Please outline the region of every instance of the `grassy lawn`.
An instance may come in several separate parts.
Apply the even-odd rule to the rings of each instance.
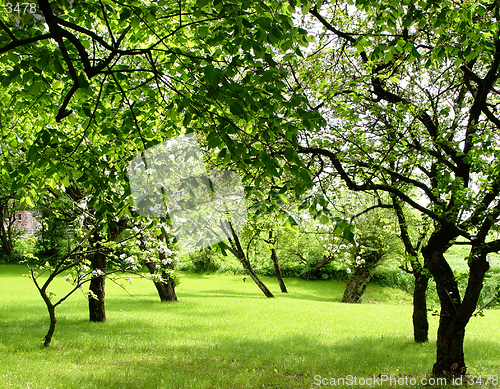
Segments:
[[[278,297],[267,300],[250,280],[243,282],[242,276],[181,274],[181,283],[177,288],[179,304],[160,304],[152,282],[136,279],[126,286],[132,297],[115,284],[107,282],[107,323],[89,323],[85,297],[81,293],[75,294],[58,309],[58,323],[52,346],[44,350],[41,345],[48,323],[45,307],[30,280],[21,276],[26,269],[18,266],[0,265],[0,388],[128,388],[132,389],[171,388],[319,388],[315,375],[324,378],[354,376],[365,378],[382,375],[420,379],[427,377],[434,360],[437,318],[431,317],[431,341],[423,346],[412,343],[411,298],[399,291],[378,287],[368,287],[364,304],[350,305],[340,303],[344,285],[337,281],[307,281],[295,279],[287,279],[288,295],[279,294],[278,283],[268,277],[263,279]],[[500,375],[500,310],[488,310],[485,317],[472,319],[468,327],[465,346],[466,358],[470,373],[476,375]],[[55,293],[62,293],[66,284],[62,281],[56,285]]]

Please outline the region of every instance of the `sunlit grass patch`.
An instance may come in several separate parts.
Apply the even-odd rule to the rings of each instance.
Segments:
[[[431,342],[421,345],[412,343],[411,310],[410,299],[389,289],[369,286],[364,303],[357,305],[341,304],[343,283],[335,281],[307,281],[295,279],[286,280],[290,291],[288,295],[280,294],[277,283],[269,278],[263,278],[278,298],[268,300],[248,278],[244,283],[241,276],[183,274],[178,289],[179,303],[171,304],[160,303],[152,283],[136,278],[127,286],[132,298],[116,285],[108,282],[107,297],[107,323],[90,323],[85,299],[81,293],[74,296],[58,309],[58,324],[52,345],[48,350],[41,347],[48,321],[44,306],[29,279],[20,277],[21,268],[1,266],[0,274],[0,388],[250,388],[315,388],[314,376],[339,377],[351,374],[362,377],[384,374],[400,377],[424,377],[428,375],[435,357],[435,336],[438,319],[431,317]],[[500,337],[497,332],[499,311],[491,310],[482,318],[473,318],[468,328],[466,340],[466,361],[472,374],[498,374]],[[62,280],[56,288],[65,288]]]

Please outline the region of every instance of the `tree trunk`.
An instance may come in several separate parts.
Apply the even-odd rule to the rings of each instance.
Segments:
[[[409,256],[412,269],[411,273],[413,274],[414,278],[413,307],[413,313],[412,317],[414,337],[414,342],[423,343],[428,341],[428,331],[429,327],[427,315],[426,292],[428,285],[429,278],[418,259],[418,253],[425,234],[422,234],[420,240],[416,246],[412,243],[408,229],[408,224],[402,207],[397,197],[392,198],[393,205],[399,224],[401,236],[406,252]]]
[[[254,271],[242,248],[241,243],[238,236],[235,231],[230,221],[227,219],[227,226],[231,233],[232,238],[229,238],[230,246],[227,247],[240,262],[248,273],[252,279],[265,295],[266,297],[271,298],[275,297],[267,287],[260,279]]]
[[[44,347],[48,347],[51,343],[52,338],[55,331],[56,323],[57,323],[55,311],[55,307],[51,300],[46,291],[46,286],[38,289],[46,305],[49,315],[50,322],[48,331],[46,335],[43,343]]]
[[[420,343],[428,342],[428,335],[429,325],[427,315],[426,294],[429,278],[424,272],[420,272],[418,273],[414,273],[415,277],[415,285],[413,295],[413,313],[412,317],[414,334],[414,341]]]
[[[277,277],[281,292],[283,293],[287,293],[287,289],[283,278],[278,260],[276,250],[273,246],[271,249],[271,259],[272,259],[275,271]]]
[[[168,292],[167,292],[165,283],[160,281],[153,281],[154,284],[158,292],[159,297],[161,302],[165,302],[169,301],[168,298]],[[148,269],[148,270],[151,275],[155,275],[156,273],[156,267],[155,269],[156,264],[153,262],[146,262],[145,265]]]
[[[275,297],[272,293],[267,287],[260,279],[254,271],[249,261],[244,258],[242,259],[238,258],[249,275],[265,295],[265,296],[269,298],[273,298]]]
[[[89,240],[94,249],[96,250],[92,258],[92,270],[100,274],[94,275],[89,286],[89,317],[92,322],[106,322],[105,303],[105,284],[107,269],[107,253],[105,248],[99,242],[104,238],[97,233]],[[113,241],[117,239],[119,235],[127,226],[127,219],[120,219],[118,223],[108,223],[109,231],[109,241]]]
[[[162,275],[163,282],[165,286],[164,290],[165,294],[165,300],[161,301],[172,302],[178,302],[176,294],[174,282],[172,278],[166,270],[174,270],[175,264],[171,263],[163,265],[163,263],[166,258],[165,253],[159,251],[159,258],[162,263]],[[169,242],[167,238],[163,233],[157,238],[161,241],[165,241],[168,246]]]
[[[92,261],[92,267],[93,271],[101,271],[103,275],[93,276],[89,286],[89,317],[91,322],[105,322],[106,318],[105,307],[105,283],[107,267],[107,259],[105,254],[98,251],[96,251],[93,256]],[[99,245],[97,249],[100,249]]]
[[[50,344],[55,330],[57,319],[56,321],[55,308],[52,304],[48,304],[47,306],[49,314],[50,322],[49,329],[45,337],[44,343],[44,347],[48,347]]]
[[[164,270],[162,273],[162,278],[167,281],[165,281],[166,299],[165,301],[170,302],[177,302],[178,300],[176,295],[174,282],[169,274],[167,274]]]
[[[7,221],[7,226],[4,224],[6,216],[5,210],[3,204],[0,208],[0,237],[2,245],[2,250],[5,254],[10,255],[13,253],[14,249],[12,239],[11,229],[12,225],[12,222],[9,217]]]
[[[461,302],[457,284],[452,270],[443,255],[455,237],[454,235],[448,235],[445,231],[437,229],[431,236],[428,243],[422,250],[424,257],[426,266],[430,271],[434,278],[441,306],[440,317],[437,338],[437,350],[436,361],[431,372],[437,376],[442,376],[451,371],[465,371],[464,355],[463,350],[464,328],[459,328],[458,324],[460,323],[459,313]]]
[[[490,267],[486,257],[487,251],[483,251],[483,242],[477,242],[472,246],[468,261],[470,271],[466,291],[462,302],[459,292],[457,283],[452,270],[443,255],[447,248],[453,243],[456,235],[451,231],[438,226],[422,250],[426,266],[430,271],[435,281],[438,295],[441,303],[441,308],[437,339],[437,346],[436,361],[433,366],[432,373],[436,376],[458,376],[466,373],[463,345],[466,325],[475,311],[483,284],[485,274]]]
[[[154,284],[158,292],[159,297],[161,302],[177,302],[177,297],[175,292],[175,288],[171,278],[164,270],[162,276],[163,281],[154,281]],[[153,262],[148,262],[144,264],[148,269],[149,273],[152,275],[156,274],[156,264]]]
[[[319,269],[320,269],[324,266],[330,263],[334,258],[333,256],[329,256],[323,255],[323,260],[315,265],[314,268],[309,270],[306,274],[306,278],[310,279],[311,278],[317,278]]]
[[[271,246],[271,259],[273,263],[277,279],[282,293],[287,293],[287,289],[285,284],[283,278],[281,270],[279,263],[275,246],[276,243],[276,239],[277,238],[273,239],[273,232],[271,228],[269,231],[269,238],[268,242]]]
[[[366,287],[370,279],[370,275],[368,271],[362,266],[355,267],[354,276],[348,283],[344,292],[342,302],[351,303],[360,303],[363,295],[366,289]]]

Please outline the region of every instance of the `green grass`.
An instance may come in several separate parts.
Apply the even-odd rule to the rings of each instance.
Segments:
[[[133,298],[111,282],[107,286],[107,324],[87,322],[86,300],[81,293],[74,295],[58,309],[58,323],[52,347],[45,349],[41,346],[48,322],[45,308],[30,280],[20,276],[25,270],[20,266],[1,265],[0,270],[0,388],[100,388],[128,388],[132,389],[169,388],[316,388],[314,377],[344,377],[350,374],[365,378],[382,374],[420,379],[428,376],[435,354],[436,317],[431,318],[430,343],[422,345],[412,343],[411,298],[400,291],[378,287],[368,287],[364,304],[350,305],[340,303],[344,284],[337,281],[307,281],[295,279],[286,280],[290,293],[282,296],[275,281],[264,277],[265,281],[277,295],[277,299],[266,299],[252,282],[242,280],[242,276],[182,274],[177,291],[180,303],[172,304],[159,303],[152,282],[136,279],[127,287]],[[499,310],[488,310],[484,318],[473,318],[469,324],[465,343],[466,357],[470,373],[475,375],[500,374],[500,336],[498,332]],[[56,292],[61,293],[66,284],[62,281],[56,285]]]

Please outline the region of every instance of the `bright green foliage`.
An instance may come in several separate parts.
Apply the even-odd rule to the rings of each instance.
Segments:
[[[474,1],[457,4],[446,1],[425,1],[407,2],[359,0],[349,6],[334,2],[301,2],[322,32],[317,34],[318,44],[304,66],[297,65],[298,83],[323,114],[324,126],[320,131],[307,131],[299,134],[304,140],[298,151],[322,170],[334,169],[351,190],[371,193],[381,199],[381,192],[388,193],[433,221],[433,229],[422,249],[426,264],[436,283],[442,309],[436,362],[432,372],[437,375],[462,374],[466,371],[462,347],[449,346],[462,343],[466,324],[476,308],[485,273],[489,268],[487,253],[500,251],[500,241],[497,236],[500,226],[500,143],[497,135],[500,125],[498,113],[498,78],[500,66],[500,4]],[[443,254],[461,236],[471,245],[467,259],[469,268],[467,289],[461,296],[456,279]]]
[[[291,9],[288,5],[262,1],[224,2],[218,0],[190,2],[160,1],[153,4],[136,1],[123,5],[115,1],[77,1],[69,5],[64,2],[50,3],[40,0],[36,12],[44,16],[20,21],[15,15],[2,12],[0,51],[2,82],[1,98],[4,108],[1,113],[2,129],[14,128],[5,142],[13,151],[22,147],[27,156],[26,167],[10,170],[14,189],[31,188],[36,195],[40,186],[77,183],[88,190],[90,206],[95,207],[97,219],[113,223],[115,215],[128,211],[127,188],[124,168],[131,155],[187,130],[206,134],[209,148],[217,148],[241,168],[258,168],[260,176],[276,179],[288,168],[272,159],[265,144],[254,141],[264,135],[265,141],[295,144],[305,102],[301,97],[283,94],[286,71],[272,58],[276,55],[292,54],[298,43],[306,44],[305,31],[292,26]],[[299,193],[308,183],[306,170],[294,167],[295,173],[301,170],[305,182],[297,185]],[[236,136],[243,128],[246,132],[245,137]],[[31,197],[25,197],[26,204],[32,202]]]

